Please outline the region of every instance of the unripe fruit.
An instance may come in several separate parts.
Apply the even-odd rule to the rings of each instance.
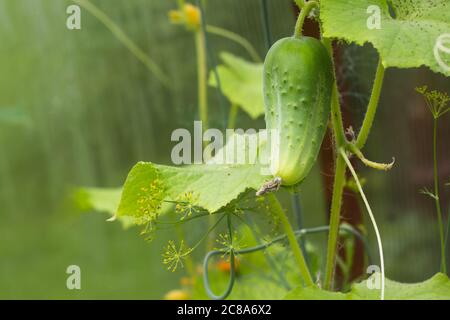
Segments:
[[[272,148],[270,156],[271,173],[276,177],[280,177],[282,185],[293,185],[302,181],[307,175],[315,162],[326,131],[330,112],[331,95],[333,83],[333,75],[331,59],[326,49],[319,40],[308,37],[291,37],[281,39],[272,46],[267,54],[264,64],[264,94],[266,127],[270,135]]]

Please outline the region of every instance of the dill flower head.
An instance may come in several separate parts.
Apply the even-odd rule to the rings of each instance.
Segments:
[[[450,111],[450,107],[448,104],[450,98],[447,93],[435,90],[429,91],[427,86],[425,84],[424,86],[416,88],[416,91],[421,94],[424,98],[429,109],[435,119],[439,118],[449,111]]]

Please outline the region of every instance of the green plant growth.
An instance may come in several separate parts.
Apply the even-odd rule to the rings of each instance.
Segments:
[[[377,228],[375,217],[349,158],[355,157],[368,167],[385,171],[391,169],[394,163],[379,163],[367,159],[362,151],[368,140],[376,114],[386,67],[409,68],[425,65],[433,71],[448,75],[436,62],[433,55],[433,44],[427,39],[434,39],[446,30],[450,30],[450,12],[445,1],[435,0],[431,6],[425,1],[408,2],[402,1],[391,2],[389,7],[386,1],[336,0],[307,1],[297,0],[300,12],[292,37],[280,40],[274,44],[267,55],[263,65],[256,50],[242,37],[221,28],[207,25],[204,19],[204,8],[178,1],[178,9],[169,14],[171,21],[183,25],[195,35],[198,75],[199,117],[206,129],[209,121],[207,76],[208,72],[207,33],[226,38],[239,44],[247,51],[253,62],[246,61],[229,53],[220,54],[224,64],[211,71],[208,84],[219,89],[230,102],[229,128],[234,128],[238,107],[256,119],[265,110],[266,129],[279,129],[279,149],[274,158],[268,141],[255,134],[234,135],[221,150],[211,157],[206,163],[179,167],[140,162],[133,167],[126,180],[119,199],[116,189],[110,201],[118,201],[118,210],[92,203],[88,205],[109,211],[115,219],[129,218],[136,224],[144,226],[144,233],[150,236],[173,226],[192,226],[191,222],[209,217],[208,231],[190,246],[191,237],[181,239],[179,246],[171,240],[164,255],[164,261],[172,271],[177,269],[201,247],[201,242],[211,234],[219,234],[219,247],[207,253],[203,265],[203,277],[199,280],[192,268],[189,275],[196,282],[189,287],[190,297],[203,297],[203,285],[211,298],[220,299],[235,296],[233,286],[235,278],[252,263],[261,272],[256,277],[253,293],[265,283],[278,298],[311,299],[405,299],[450,298],[450,282],[445,273],[445,258],[440,273],[420,284],[401,284],[385,279],[381,237],[382,231]],[[315,162],[328,122],[333,130],[335,163],[334,180],[329,226],[317,227],[316,232],[329,232],[323,277],[319,276],[309,259],[314,255],[302,249],[298,242],[298,236],[309,233],[310,229],[296,230],[276,194],[294,189],[301,183]],[[341,222],[341,207],[347,167],[351,172],[375,230],[379,251],[381,271],[362,283],[354,284],[348,293],[333,292],[338,237],[343,228]],[[379,60],[366,113],[359,131],[349,140],[345,134],[334,67],[333,40],[343,40],[360,44],[370,42],[379,53]],[[251,152],[246,141],[260,137],[257,151],[260,156],[256,163],[222,164],[221,159],[237,145],[248,156]],[[303,23],[308,18],[317,19],[320,25],[321,35],[320,41],[302,36]],[[380,7],[382,28],[374,31],[367,28],[367,7],[374,4]],[[435,159],[435,189],[433,194],[438,212],[441,246],[444,251],[443,222],[438,200],[437,165]],[[219,254],[225,260],[229,270],[223,275],[211,269],[211,261]],[[95,190],[83,190],[85,202],[105,201],[105,196]],[[430,103],[435,121],[435,133],[438,118],[449,110]],[[286,255],[285,259],[271,259],[269,255],[252,260],[261,250]],[[268,162],[272,165],[272,176],[261,175],[262,165]],[[269,269],[277,276],[275,283],[263,279]],[[255,231],[251,236],[241,230],[243,225]],[[280,244],[287,240],[290,249],[287,253]],[[368,284],[377,281],[376,290],[368,290]],[[357,230],[351,230],[352,236],[364,238]],[[217,283],[221,284],[222,294],[217,295]],[[310,247],[307,241],[302,239],[305,248]],[[427,99],[431,99],[430,93],[423,92]]]
[[[441,251],[441,271],[445,274],[447,273],[446,256],[446,238],[444,228],[444,224],[442,211],[440,201],[439,183],[438,174],[437,151],[437,143],[438,121],[445,114],[450,111],[450,106],[448,105],[450,98],[446,93],[439,92],[435,90],[429,92],[427,86],[416,88],[416,91],[423,95],[429,110],[433,117],[433,170],[434,188],[432,193],[425,187],[421,192],[431,197],[435,201],[438,223]]]

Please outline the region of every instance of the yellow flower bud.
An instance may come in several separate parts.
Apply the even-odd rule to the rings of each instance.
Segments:
[[[190,4],[185,4],[184,9],[186,24],[190,27],[197,29],[199,28],[201,20],[201,14],[199,8]]]

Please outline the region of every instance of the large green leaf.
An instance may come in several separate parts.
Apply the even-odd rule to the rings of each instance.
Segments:
[[[450,300],[450,281],[448,277],[442,273],[438,273],[431,278],[423,282],[409,284],[401,283],[386,279],[385,290],[385,300]],[[325,291],[315,287],[299,287],[294,289],[285,296],[285,299],[312,300],[376,300],[380,299],[380,290],[376,289],[368,289],[367,282],[373,279],[369,279],[360,283],[353,285],[352,289],[349,293],[331,292]],[[377,276],[372,274],[372,277]]]
[[[401,283],[386,279],[385,299],[392,300],[450,300],[450,281],[448,277],[442,273],[438,273],[428,280],[418,283]],[[368,289],[367,281],[362,282],[354,285],[350,294],[351,299],[379,299],[380,295],[379,290]]]
[[[264,134],[250,133],[230,135],[227,139],[225,146],[217,151],[215,156],[208,160],[203,164],[197,164],[186,166],[172,166],[160,165],[148,162],[140,162],[133,167],[128,176],[125,183],[118,211],[116,216],[131,216],[138,219],[151,220],[177,202],[189,201],[192,205],[200,207],[210,212],[214,212],[238,197],[243,192],[250,188],[258,190],[267,178],[266,173],[260,163],[266,163],[267,151],[267,140]],[[256,153],[255,157],[249,156],[252,152],[250,152],[251,141],[256,142]],[[244,154],[245,158],[239,163],[237,154]],[[222,164],[228,159],[232,164]],[[256,157],[259,152],[262,156]]]
[[[213,213],[236,198],[248,188],[258,189],[264,183],[264,178],[260,173],[260,166],[251,164],[235,165],[201,164],[182,167],[174,167],[144,162],[139,162],[132,169],[127,178],[118,211],[118,216],[132,216],[139,217],[159,213],[164,203],[168,201],[180,201],[185,193],[192,193],[192,203]]]
[[[384,67],[412,68],[424,65],[436,72],[440,72],[449,76],[449,72],[439,65],[435,57],[434,50],[438,36],[450,33],[450,4],[448,0],[393,0],[389,1],[393,18],[390,12],[389,5],[386,0],[320,0],[320,18],[322,22],[325,37],[344,39],[362,45],[366,42],[370,42],[378,51],[381,57]],[[366,22],[372,13],[367,13],[367,8],[373,4],[379,7],[381,15],[381,29],[369,29]],[[440,51],[440,57],[446,64],[450,66],[450,54]]]
[[[263,65],[259,63],[252,63],[226,52],[223,52],[219,55],[225,64],[217,66],[217,70],[220,80],[221,89],[226,97],[233,103],[241,107],[251,117],[255,119],[264,114],[263,89],[262,87]],[[212,71],[209,78],[209,84],[214,87],[217,87],[216,77]]]

